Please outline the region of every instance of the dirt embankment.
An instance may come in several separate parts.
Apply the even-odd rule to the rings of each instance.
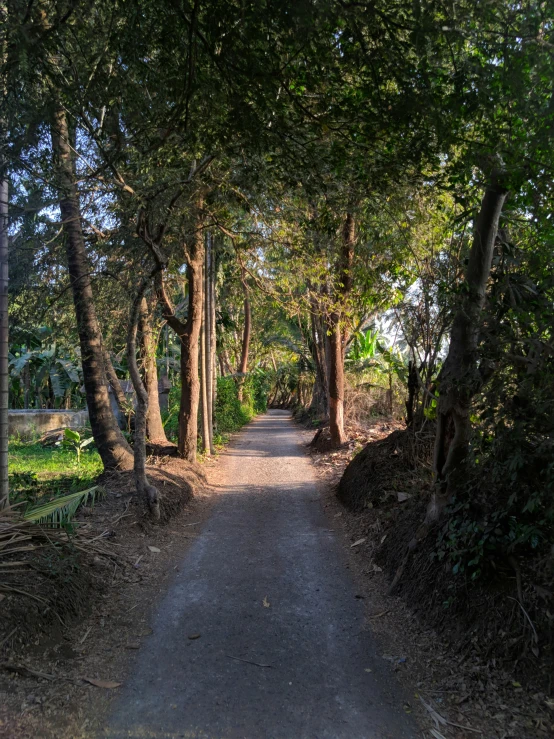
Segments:
[[[432,531],[406,559],[408,546],[423,521],[431,487],[432,435],[417,440],[408,432],[377,420],[371,428],[348,428],[350,441],[342,450],[321,452],[321,445],[310,448],[314,463],[327,488],[327,507],[335,525],[340,526],[348,540],[352,565],[372,605],[369,619],[387,651],[402,658],[395,667],[411,685],[418,685],[422,701],[451,723],[437,722],[437,736],[452,737],[478,736],[474,729],[490,739],[550,737],[554,731],[554,621],[547,615],[554,613],[553,590],[545,562],[520,562],[516,569],[508,560],[495,563],[495,577],[475,584],[462,574],[454,575],[451,562],[436,555],[439,530]],[[402,567],[401,574],[392,593],[389,588]],[[319,436],[324,448],[324,431]]]
[[[169,565],[195,536],[195,526],[205,517],[210,498],[203,468],[175,458],[151,458],[148,473],[160,493],[161,523],[156,525],[151,522],[144,502],[136,498],[131,472],[104,474],[99,481],[106,495],[93,509],[82,508],[77,515],[76,537],[71,531],[44,538],[22,529],[28,540],[1,552],[0,623],[0,737],[51,737],[73,739],[86,736],[90,717],[98,713],[114,693],[113,686],[124,681],[128,660],[149,630],[149,608],[172,571]]]

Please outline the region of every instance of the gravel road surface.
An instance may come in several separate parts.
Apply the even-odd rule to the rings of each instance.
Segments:
[[[343,544],[339,542],[322,508],[311,463],[303,447],[302,435],[285,412],[271,411],[245,428],[217,464],[218,496],[210,516],[179,566],[152,622],[153,633],[145,639],[128,680],[116,702],[102,737],[230,739],[407,739],[421,735],[403,707],[405,701],[364,620],[364,607],[347,568]]]

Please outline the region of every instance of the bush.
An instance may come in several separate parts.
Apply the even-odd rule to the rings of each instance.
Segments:
[[[238,393],[238,385],[236,379],[230,376],[217,378],[217,392],[214,413],[214,434],[216,442],[220,441],[223,435],[237,431],[257,415],[266,412],[269,387],[269,382],[267,374],[259,369],[245,377],[243,384],[243,400],[239,402]],[[163,414],[164,427],[168,438],[176,441],[178,436],[178,422],[180,395],[180,387],[175,387],[170,390],[168,412]]]
[[[270,380],[268,374],[262,370],[258,369],[248,375],[243,384],[243,405],[247,410],[251,417],[267,411],[268,400],[268,396],[270,388]]]
[[[250,397],[246,391],[247,380],[244,384],[243,398],[249,398],[242,405],[238,398],[238,387],[233,377],[218,377],[217,382],[217,391],[216,402],[214,412],[214,431],[217,436],[236,431],[251,420],[255,414],[250,403]]]
[[[177,442],[178,436],[179,413],[180,399],[180,384],[175,386],[171,387],[168,399],[168,411],[162,411],[162,420],[167,438],[171,441]]]

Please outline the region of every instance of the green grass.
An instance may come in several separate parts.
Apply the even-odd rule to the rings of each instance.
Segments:
[[[63,495],[92,486],[103,469],[100,457],[95,449],[84,449],[81,455],[81,465],[77,466],[77,455],[69,450],[52,447],[43,447],[35,442],[26,442],[15,439],[9,439],[9,461],[10,495],[12,503],[23,502],[34,505],[56,496]]]

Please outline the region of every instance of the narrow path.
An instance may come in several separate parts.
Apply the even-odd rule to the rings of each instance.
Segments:
[[[155,617],[152,634],[144,643],[131,676],[115,706],[103,737],[236,739],[401,739],[415,737],[417,731],[404,711],[400,692],[364,624],[363,607],[348,573],[343,552],[321,507],[312,467],[302,448],[302,437],[285,412],[273,411],[248,426],[222,460],[223,490],[203,530],[189,550]]]

